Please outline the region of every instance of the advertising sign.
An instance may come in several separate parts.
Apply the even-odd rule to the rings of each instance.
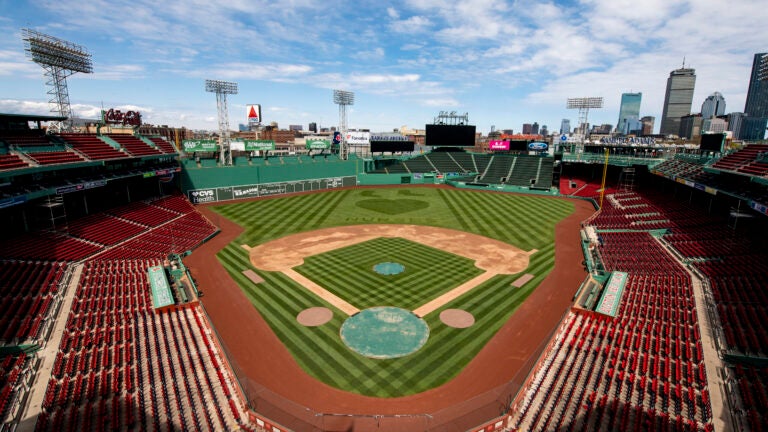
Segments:
[[[271,140],[245,140],[245,151],[256,151],[275,150],[275,141]]]
[[[216,193],[215,189],[212,188],[210,189],[193,190],[188,192],[188,197],[190,201],[194,204],[209,202],[213,202],[217,201]]]
[[[254,198],[259,196],[259,185],[249,185],[247,186],[236,186],[232,187],[232,199],[239,199]]]
[[[230,150],[235,151],[243,151],[245,150],[245,146],[244,141],[240,140],[231,140],[230,143]]]
[[[347,132],[346,137],[346,142],[351,145],[368,145],[370,142],[370,132]]]
[[[216,152],[218,144],[216,140],[184,140],[182,143],[183,150],[186,152]]]
[[[247,116],[247,120],[248,124],[260,124],[262,120],[261,111],[261,106],[258,104],[254,104],[250,105],[246,105]]]
[[[528,144],[528,148],[530,151],[534,151],[541,152],[547,151],[548,147],[548,144],[543,142],[532,142]]]
[[[331,145],[329,140],[325,139],[307,139],[306,142],[306,148],[309,149],[329,149]]]
[[[490,140],[489,143],[489,149],[491,150],[502,151],[506,151],[510,150],[510,142],[507,140]]]

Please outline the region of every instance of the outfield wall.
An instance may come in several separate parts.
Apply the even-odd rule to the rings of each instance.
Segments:
[[[260,163],[251,165],[198,167],[193,159],[185,159],[182,164],[181,181],[181,189],[186,194],[192,190],[230,187],[234,185],[253,185],[316,179],[333,178],[355,176],[362,171],[363,164],[357,159],[352,159],[345,161],[318,158],[316,162],[289,163],[281,163],[279,158],[270,159],[271,165]]]

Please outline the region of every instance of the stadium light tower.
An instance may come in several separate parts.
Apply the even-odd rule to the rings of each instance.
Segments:
[[[341,141],[339,144],[339,155],[340,159],[345,160],[348,158],[348,151],[346,139],[347,125],[347,116],[346,107],[354,104],[354,93],[349,91],[339,90],[334,90],[333,97],[334,103],[339,106],[339,126],[341,137]]]
[[[588,134],[587,126],[588,120],[588,114],[590,109],[601,108],[603,107],[603,97],[585,97],[581,98],[567,98],[567,109],[579,109],[579,124],[578,129],[580,132],[582,137],[586,138]]]
[[[227,104],[227,94],[238,94],[238,83],[215,80],[206,80],[205,85],[206,91],[216,93],[219,129],[220,135],[219,139],[220,151],[220,162],[224,165],[232,165],[232,160],[230,148],[230,135]]]
[[[51,128],[58,132],[70,130],[73,124],[71,116],[71,109],[66,78],[78,72],[87,73],[93,73],[91,55],[84,47],[31,29],[22,29],[22,34],[26,55],[34,62],[43,67],[46,78],[46,84],[49,88],[47,94],[51,96],[48,103],[52,105],[51,111],[67,119],[52,124]]]

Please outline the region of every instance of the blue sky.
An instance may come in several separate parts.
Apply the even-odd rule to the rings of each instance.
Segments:
[[[233,0],[222,2],[207,0],[134,0],[127,2],[96,0],[39,0],[33,1],[0,0],[0,112],[45,114],[50,112],[42,68],[25,58],[20,29],[29,28],[85,46],[93,56],[94,74],[76,74],[68,79],[70,98],[75,116],[96,118],[101,107],[140,110],[145,122],[202,129],[217,129],[215,94],[205,92],[205,78],[238,82],[239,94],[228,96],[231,128],[246,121],[245,104],[262,104],[264,122],[276,121],[282,128],[292,124],[331,126],[338,124],[338,108],[332,102],[332,89],[353,90],[357,100],[348,110],[349,127],[386,131],[405,125],[421,129],[441,111],[466,112],[479,131],[487,133],[492,126],[520,131],[523,123],[537,122],[557,130],[563,117],[576,124],[577,112],[565,109],[567,97],[602,96],[606,107],[590,112],[590,123],[617,123],[621,92],[643,92],[641,115],[655,115],[658,130],[668,73],[683,63],[696,69],[697,79],[692,111],[698,112],[706,96],[718,90],[726,97],[726,112],[743,111],[754,52],[768,52],[768,11],[763,0],[714,1],[710,0],[592,0],[549,2],[483,0],[327,1],[295,0]]]

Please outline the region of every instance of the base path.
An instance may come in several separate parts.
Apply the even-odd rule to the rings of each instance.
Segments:
[[[422,317],[438,309],[448,303],[473,289],[477,286],[497,275],[494,273],[488,271],[479,275],[471,280],[464,283],[433,300],[419,307],[413,311],[417,316]]]
[[[327,301],[340,310],[349,315],[352,315],[361,311],[360,310],[314,282],[292,269],[287,269],[282,272],[290,278],[310,291]]]
[[[571,298],[586,275],[581,262],[580,223],[595,212],[592,205],[583,200],[567,199],[574,205],[574,212],[555,226],[555,265],[552,271],[470,363],[451,381],[441,386],[415,395],[386,399],[363,396],[333,388],[309,376],[297,363],[263,318],[216,258],[216,253],[236,238],[243,231],[240,226],[209,210],[207,204],[196,208],[221,229],[221,233],[192,252],[184,261],[205,294],[201,301],[212,320],[233,367],[241,380],[267,390],[257,397],[269,399],[259,405],[278,404],[285,411],[279,416],[275,410],[276,421],[282,421],[291,407],[306,407],[316,412],[323,412],[370,415],[437,413],[463,415],[455,407],[513,380],[525,376],[532,364],[529,360],[539,355],[563,315],[571,305]],[[291,400],[291,405],[280,401]],[[476,424],[489,417],[483,416]],[[471,193],[496,193],[492,192],[466,192]]]

